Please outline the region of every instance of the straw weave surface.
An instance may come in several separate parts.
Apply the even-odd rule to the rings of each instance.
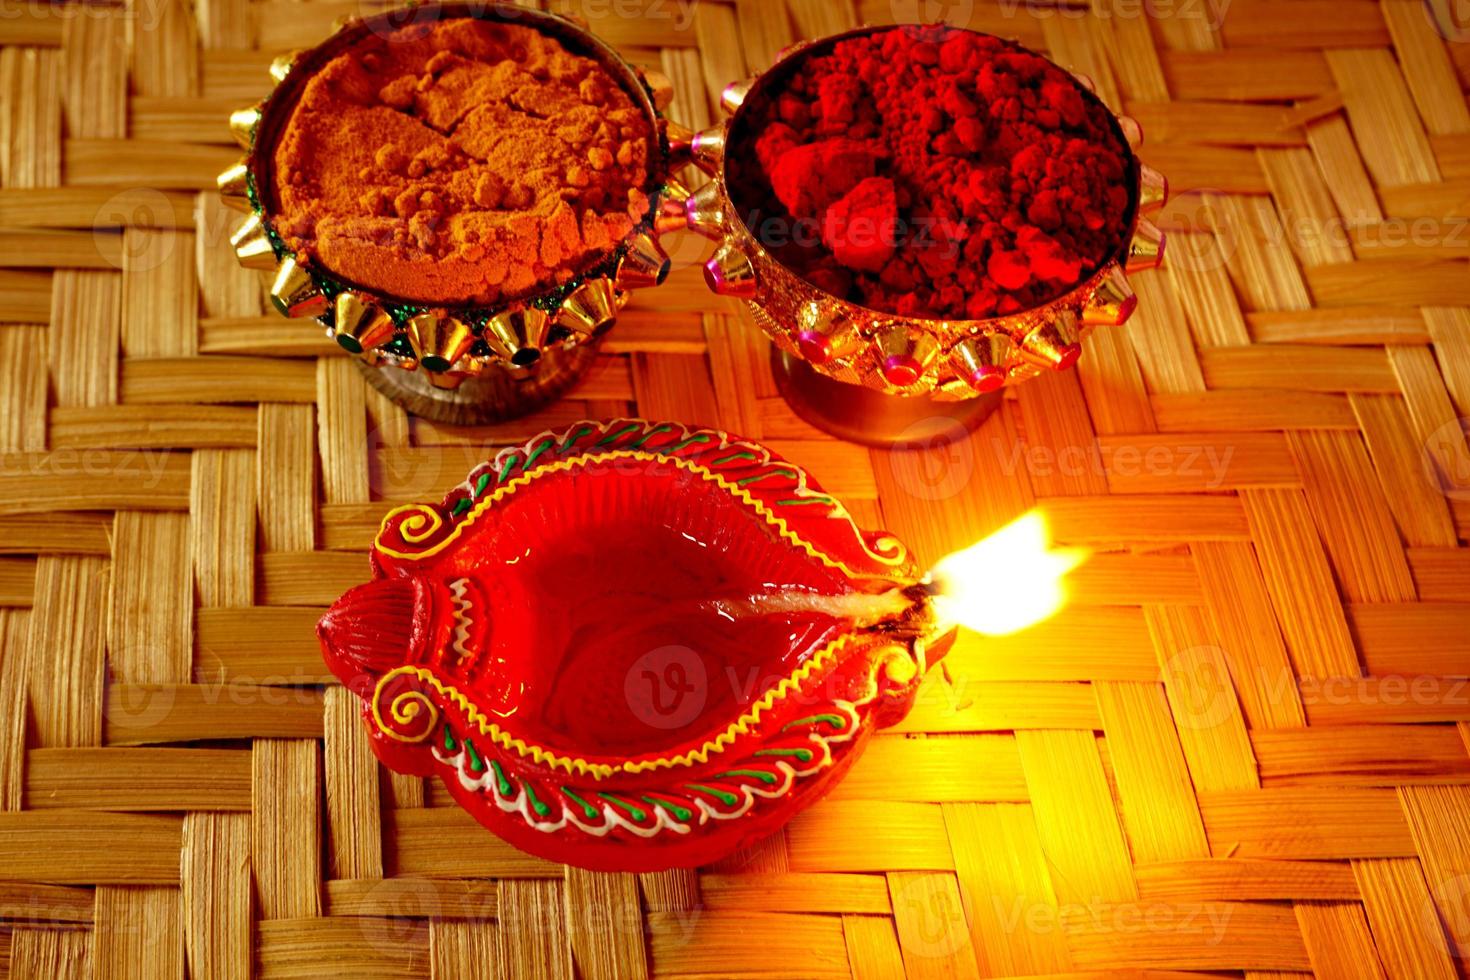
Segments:
[[[353,0],[157,0],[67,7],[9,1],[0,7],[0,705],[0,977],[953,977],[1048,976],[1453,978],[1470,952],[1470,459],[1460,419],[1470,413],[1470,31],[1454,27],[1456,0],[1180,0],[1171,3],[882,0],[584,0],[593,29],[676,81],[675,118],[707,125],[721,86],[767,64],[786,43],[869,22],[937,15],[1018,39],[1093,77],[1106,100],[1144,123],[1146,160],[1173,178],[1171,261],[1134,279],[1143,307],[1128,327],[1092,336],[1079,370],[1025,384],[973,438],[943,451],[898,456],[837,443],[800,423],[775,393],[762,341],[745,314],[704,291],[696,242],[674,248],[679,272],[629,309],[594,375],[572,399],[526,422],[465,431],[412,419],[371,391],[315,329],[267,315],[255,277],[235,267],[212,177],[235,158],[225,114],[264,95],[273,55],[320,40]],[[845,784],[773,840],[700,872],[595,876],[522,856],[482,831],[435,787],[378,770],[352,698],[325,677],[310,627],[326,603],[366,575],[365,550],[387,501],[439,496],[494,447],[576,419],[630,414],[716,425],[762,440],[811,470],[869,526],[888,525],[929,561],[1040,505],[1063,541],[1092,549],[1067,611],[1037,629],[994,643],[963,639],[901,730],[878,737]]]

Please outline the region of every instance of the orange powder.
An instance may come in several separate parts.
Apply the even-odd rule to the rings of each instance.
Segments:
[[[609,72],[592,59],[572,54],[557,40],[521,25],[461,18],[365,38],[324,65],[304,86],[274,152],[275,226],[289,247],[327,272],[352,283],[402,299],[427,304],[489,304],[521,298],[558,285],[607,255],[648,211],[647,181],[653,131],[643,112]]]

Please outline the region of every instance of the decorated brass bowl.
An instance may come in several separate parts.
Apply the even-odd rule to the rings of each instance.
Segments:
[[[248,215],[231,239],[239,263],[264,274],[273,306],[285,316],[316,319],[339,345],[369,363],[420,372],[434,385],[446,389],[497,374],[520,379],[537,366],[565,372],[567,365],[588,363],[578,348],[588,348],[610,327],[631,290],[659,284],[668,272],[669,261],[657,238],[672,227],[683,227],[687,191],[668,178],[671,157],[662,110],[673,92],[666,78],[631,67],[608,45],[571,19],[511,4],[495,3],[449,3],[418,6],[350,20],[320,46],[277,59],[271,70],[277,86],[262,103],[233,113],[229,124],[246,156],[218,177],[222,200]],[[650,203],[641,221],[560,281],[502,301],[446,303],[352,280],[325,267],[319,259],[292,251],[281,228],[274,153],[306,85],[337,57],[402,29],[424,29],[463,18],[520,26],[557,41],[569,54],[594,61],[624,91],[646,124],[648,139],[644,191]],[[542,402],[556,392],[537,390]]]
[[[585,422],[504,450],[478,467],[440,503],[403,506],[387,514],[372,550],[373,580],[346,593],[321,620],[318,633],[330,670],[358,695],[378,758],[395,771],[440,778],[457,801],[494,833],[531,854],[599,870],[648,870],[706,863],[772,832],[824,793],[856,760],[868,735],[906,715],[925,669],[944,652],[934,613],[904,546],[888,534],[867,532],[805,472],[758,445],[721,432],[665,422]]]
[[[1083,272],[1076,284],[1045,302],[1008,315],[979,320],[910,317],[870,308],[829,293],[787,267],[759,241],[743,216],[745,207],[731,183],[729,161],[748,160],[759,133],[751,108],[774,94],[813,57],[828,53],[841,41],[895,29],[871,26],[788,48],[767,72],[725,88],[720,103],[729,118],[691,138],[691,157],[713,180],[695,192],[688,204],[689,227],[720,243],[704,272],[712,291],[747,301],[757,320],[779,348],[832,378],[891,394],[929,395],[938,400],[971,399],[1051,369],[1070,368],[1080,354],[1079,339],[1090,328],[1123,324],[1137,304],[1126,274],[1156,266],[1162,259],[1164,235],[1142,215],[1163,206],[1167,190],[1164,177],[1137,160],[1134,150],[1142,137],[1137,123],[1109,113],[1082,78],[1073,81],[1084,100],[1102,108],[1126,157],[1128,203],[1116,250]],[[1018,45],[1003,42],[1010,50],[1032,53]]]

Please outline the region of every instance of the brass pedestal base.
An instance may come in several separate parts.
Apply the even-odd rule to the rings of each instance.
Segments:
[[[772,366],[779,392],[798,416],[818,428],[844,440],[885,449],[929,449],[965,437],[999,407],[1003,393],[996,392],[961,401],[937,401],[926,397],[893,395],[857,385],[840,382],[819,373],[802,359],[772,347]]]
[[[567,394],[591,368],[597,357],[598,342],[589,342],[570,349],[547,349],[534,369],[514,370],[489,365],[480,376],[466,380],[455,389],[434,387],[422,370],[407,371],[394,366],[372,366],[358,359],[359,367],[370,384],[409,412],[435,421],[463,425],[486,424],[517,418],[537,411]]]

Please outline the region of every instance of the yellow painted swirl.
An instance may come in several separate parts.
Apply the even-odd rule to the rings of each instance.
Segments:
[[[395,509],[389,517],[399,516],[398,531],[403,540],[410,544],[418,544],[434,536],[443,527],[443,520],[437,509],[427,504],[418,503],[408,505]]]
[[[397,741],[408,743],[422,742],[435,730],[439,717],[439,711],[425,692],[415,686],[410,686],[392,695],[388,705],[388,718],[392,721],[385,721],[382,711],[383,701],[389,697],[388,687],[392,682],[405,680],[405,675],[401,668],[384,676],[376,688],[372,705],[372,711],[375,723],[385,735]]]

